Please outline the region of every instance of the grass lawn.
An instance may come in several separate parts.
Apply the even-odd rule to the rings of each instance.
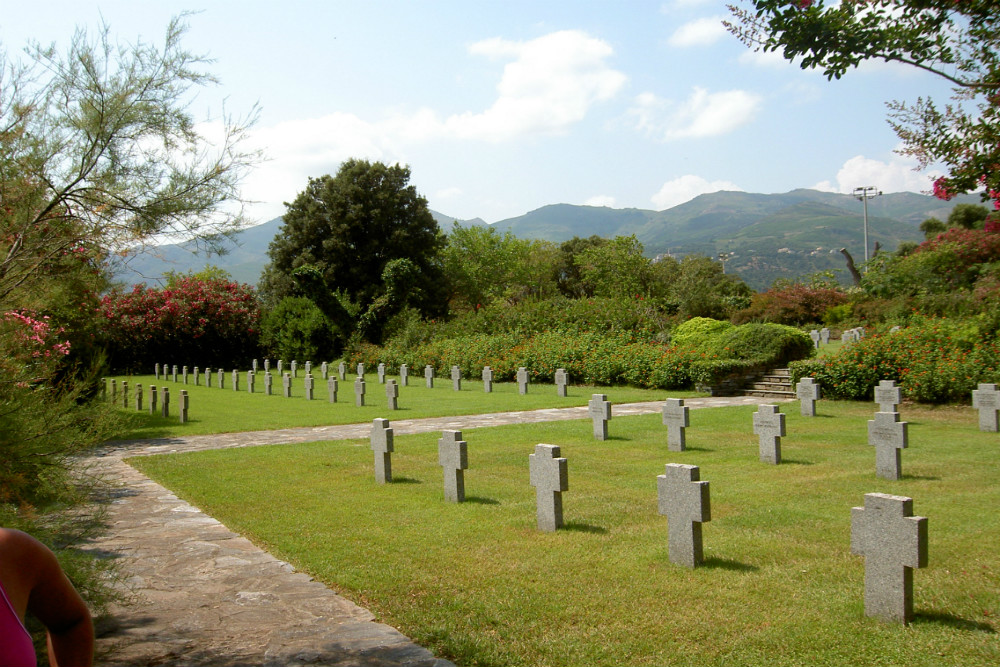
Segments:
[[[651,390],[625,386],[603,387],[570,385],[566,398],[557,397],[554,384],[531,384],[526,395],[519,395],[516,383],[494,383],[492,393],[484,393],[482,381],[463,380],[461,392],[454,392],[450,378],[436,378],[433,389],[426,388],[424,378],[410,375],[409,386],[399,388],[398,410],[388,413],[385,385],[379,384],[375,374],[366,375],[366,406],[355,407],[354,377],[339,382],[337,404],[329,403],[326,383],[319,375],[315,376],[313,401],[306,401],[303,374],[293,381],[292,398],[285,398],[280,378],[275,377],[272,396],[265,395],[263,375],[257,377],[254,394],[247,393],[246,373],[240,375],[240,392],[231,389],[231,373],[225,373],[225,389],[218,388],[217,375],[213,374],[212,387],[201,386],[158,380],[153,376],[116,376],[117,383],[128,380],[129,390],[126,429],[121,438],[150,438],[370,422],[377,417],[403,419],[579,406],[586,405],[593,393],[606,393],[612,403],[661,401],[668,397],[682,398],[706,395],[691,391]],[[148,414],[150,385],[171,390],[170,418]],[[180,425],[178,415],[180,392],[184,388],[189,392],[189,422]],[[135,412],[135,383],[142,384],[144,413]]]
[[[436,446],[438,433],[396,437],[392,484],[376,485],[368,442],[359,440],[236,449],[130,459],[131,464],[282,559],[288,560],[440,655],[464,665],[999,665],[1000,555],[1000,465],[1000,434],[979,433],[972,409],[903,407],[910,426],[910,448],[903,452],[903,479],[892,482],[874,477],[874,449],[866,445],[866,421],[872,418],[873,405],[820,401],[816,418],[799,417],[796,403],[789,405],[781,466],[760,464],[749,408],[692,410],[687,452],[669,453],[658,415],[613,419],[608,442],[593,441],[589,420],[466,430],[470,468],[466,473],[466,504],[444,503]],[[884,624],[863,615],[864,559],[850,554],[850,513],[870,491],[914,497],[914,513],[929,518],[930,566],[914,572],[915,621],[907,627]],[[712,521],[703,526],[706,566],[691,570],[668,562],[666,518],[657,514],[656,478],[668,462],[696,464],[711,487]],[[536,531],[534,489],[528,484],[528,456],[537,442],[559,444],[568,460],[569,491],[564,494],[565,529],[549,534]]]

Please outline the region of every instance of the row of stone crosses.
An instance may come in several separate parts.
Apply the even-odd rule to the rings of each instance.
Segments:
[[[865,615],[906,624],[913,618],[912,569],[927,566],[927,518],[912,516],[912,498],[879,493],[866,494],[864,506],[852,508],[851,552],[865,557]],[[703,562],[702,524],[711,519],[709,482],[700,480],[699,466],[668,463],[664,475],[658,476],[658,509],[668,520],[668,558],[675,563],[693,568]],[[529,482],[536,490],[536,517],[538,530],[552,532],[563,526],[562,493],[568,490],[568,464],[557,445],[538,444],[529,458]],[[875,420],[869,421],[869,443],[877,448],[877,476],[894,480],[900,477],[899,450],[907,445],[907,423],[898,421],[899,388],[891,381],[882,381],[875,391],[879,408]],[[445,430],[438,442],[438,460],[444,471],[444,494],[446,501],[463,502],[465,493],[464,470],[468,469],[468,449],[460,431]],[[780,463],[780,437],[785,435],[784,416],[775,405],[763,405],[754,416],[754,432],[760,436],[761,461]],[[387,419],[375,419],[370,434],[376,481],[381,484],[391,482],[391,455],[394,450],[393,431]],[[683,399],[668,399],[662,410],[663,423],[668,427],[668,450],[685,451],[685,430],[689,425],[689,415]],[[980,428],[996,433],[1000,395],[995,385],[981,385],[972,395],[980,413]],[[606,439],[610,407],[605,395],[595,394],[591,402],[595,438]],[[819,387],[813,378],[804,378],[796,389],[802,401],[801,414],[815,417],[815,401],[819,399]]]

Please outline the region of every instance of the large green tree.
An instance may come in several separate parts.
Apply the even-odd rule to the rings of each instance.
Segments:
[[[266,271],[265,292],[272,285],[289,287],[288,278],[297,279],[300,293],[310,297],[343,331],[344,319],[354,313],[367,326],[366,337],[377,339],[380,334],[380,325],[392,312],[410,304],[426,315],[441,315],[446,307],[446,292],[438,254],[446,241],[423,198],[410,183],[409,167],[352,159],[342,164],[336,176],[310,178],[307,186],[286,208],[282,227],[267,251],[271,261]],[[399,265],[386,271],[392,260],[407,260],[411,266]],[[373,307],[379,312],[367,315],[368,310]],[[405,274],[405,283],[396,280]]]
[[[1000,3],[995,0],[844,0],[836,3],[808,0],[752,0],[747,7],[729,6],[736,20],[727,24],[731,32],[752,48],[780,52],[786,59],[798,61],[803,68],[821,68],[828,78],[839,78],[868,58],[903,63],[940,76],[953,84],[953,101],[942,106],[928,98],[919,98],[914,102],[889,102],[890,123],[903,141],[902,153],[915,157],[923,168],[936,163],[946,164],[950,173],[934,182],[934,193],[942,199],[984,188],[983,197],[1000,209]]]

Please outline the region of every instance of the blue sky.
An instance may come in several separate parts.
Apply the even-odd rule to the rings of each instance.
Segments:
[[[386,0],[324,1],[47,1],[43,3],[8,2],[0,14],[0,43],[11,57],[30,40],[66,45],[77,25],[94,30],[104,18],[119,42],[160,42],[169,17],[192,10],[185,46],[216,60],[210,69],[222,85],[201,91],[192,108],[201,117],[246,113],[257,102],[262,112],[251,140],[270,157],[245,181],[244,196],[259,201],[250,211],[260,223],[277,216],[312,177],[335,173],[343,160],[355,157],[410,165],[413,183],[435,211],[460,218],[480,217],[493,223],[555,202],[662,210],[719,189],[774,193],[805,187],[848,193],[858,186],[873,185],[886,192],[927,191],[935,171],[915,173],[912,161],[893,152],[900,142],[886,122],[885,101],[929,95],[942,101],[950,92],[942,80],[911,68],[872,62],[834,82],[773,56],[753,53],[720,27],[727,8],[718,0],[519,1]]]

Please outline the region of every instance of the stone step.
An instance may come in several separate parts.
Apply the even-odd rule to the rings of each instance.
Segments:
[[[761,382],[753,382],[748,389],[764,391],[770,391],[793,392],[792,387],[789,383]]]
[[[791,391],[768,390],[758,389],[747,389],[742,393],[746,396],[752,396],[768,398],[782,398],[795,399],[796,397],[795,393]]]

